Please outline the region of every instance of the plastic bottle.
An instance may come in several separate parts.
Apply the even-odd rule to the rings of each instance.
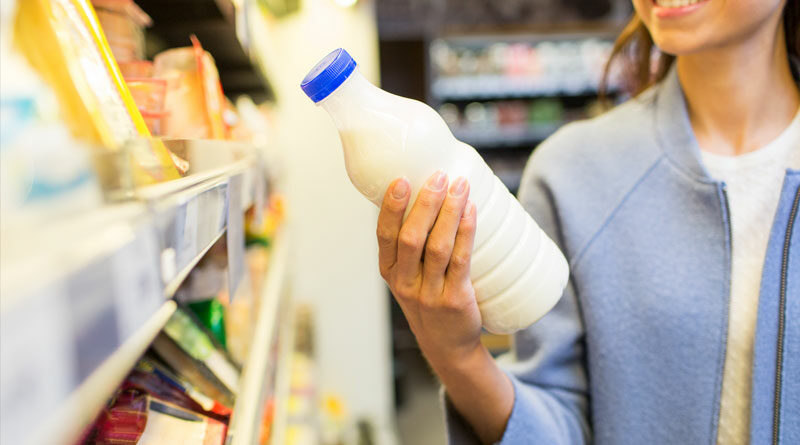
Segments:
[[[485,329],[497,333],[511,333],[529,326],[550,310],[562,295],[569,273],[567,262],[558,248],[527,213],[472,147],[456,140],[438,113],[423,103],[391,94],[374,86],[360,74],[352,57],[344,49],[337,49],[319,62],[302,81],[301,87],[308,96],[330,114],[339,132],[343,147],[347,172],[356,189],[379,207],[387,187],[394,179],[404,176],[410,181],[413,201],[421,187],[432,174],[441,168],[452,179],[464,176],[471,186],[470,198],[477,206],[477,228],[471,264],[471,276]]]

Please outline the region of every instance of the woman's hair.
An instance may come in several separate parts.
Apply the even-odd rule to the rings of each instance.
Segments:
[[[624,28],[615,42],[610,57],[606,64],[600,89],[601,97],[605,97],[609,86],[609,80],[612,70],[618,70],[623,89],[634,96],[663,79],[675,60],[674,56],[661,52],[657,49],[649,32],[636,12]],[[794,0],[788,0],[783,12],[783,25],[787,49],[791,57],[800,58],[800,1]]]

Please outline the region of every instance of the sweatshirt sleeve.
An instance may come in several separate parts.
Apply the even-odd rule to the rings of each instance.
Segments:
[[[513,382],[515,398],[511,414],[500,444],[509,445],[536,443],[575,445],[590,443],[588,388],[585,353],[584,329],[578,296],[571,277],[564,294],[553,310],[530,327],[515,334],[513,350],[509,361],[500,365]],[[540,226],[564,251],[558,216],[557,206],[542,172],[548,169],[537,161],[534,155],[525,170],[518,199]],[[479,440],[470,427],[445,397],[445,412],[449,444],[458,445],[480,444]]]

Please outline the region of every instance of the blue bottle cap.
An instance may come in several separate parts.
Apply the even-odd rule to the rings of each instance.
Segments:
[[[301,84],[301,88],[310,99],[316,103],[318,103],[329,95],[345,81],[355,69],[357,63],[343,48],[339,48],[330,53],[312,68],[310,72],[306,75]]]

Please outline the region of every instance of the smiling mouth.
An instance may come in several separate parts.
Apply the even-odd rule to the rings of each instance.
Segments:
[[[705,2],[710,0],[653,0],[653,3],[663,8],[677,8],[689,6]]]

